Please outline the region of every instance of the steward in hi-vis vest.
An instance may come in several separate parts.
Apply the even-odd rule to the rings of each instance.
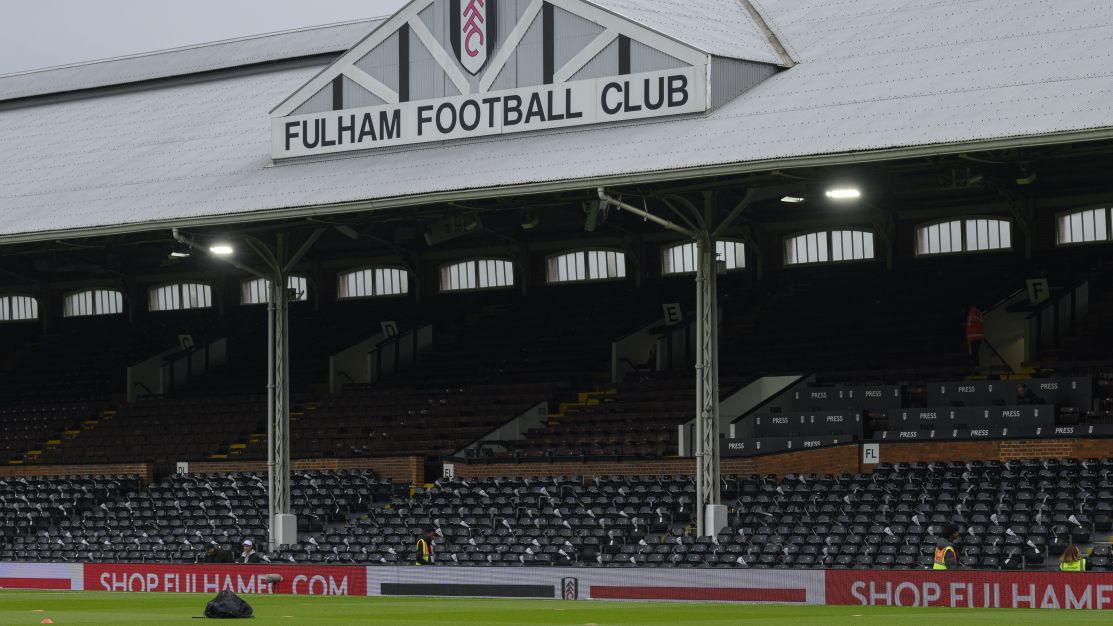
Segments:
[[[423,536],[418,539],[416,546],[416,558],[415,565],[432,565],[434,561],[433,544],[434,530],[428,529],[424,531]]]
[[[958,540],[960,536],[959,530],[957,526],[953,524],[947,524],[943,529],[941,536],[937,540],[937,547],[934,553],[933,570],[944,570],[953,569],[958,567],[957,554],[953,543]]]
[[[1060,571],[1065,572],[1082,572],[1086,571],[1086,560],[1079,549],[1076,545],[1070,544],[1061,556],[1060,561]]]

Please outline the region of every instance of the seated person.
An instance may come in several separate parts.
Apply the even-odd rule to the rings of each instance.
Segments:
[[[252,539],[245,539],[242,545],[242,553],[237,557],[236,562],[240,563],[251,564],[261,563],[262,560],[259,554],[255,551]]]
[[[210,545],[205,554],[203,562],[208,563],[233,563],[234,559],[231,552],[223,549],[216,545]]]
[[[1044,401],[1029,388],[1024,384],[1017,385],[1017,403],[1024,405],[1035,405],[1044,404]]]

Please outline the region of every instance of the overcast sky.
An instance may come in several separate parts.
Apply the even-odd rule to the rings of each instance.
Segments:
[[[4,0],[0,17],[0,74],[151,51],[243,36],[386,15],[404,4],[405,0],[192,0],[185,2],[170,2],[166,0]]]

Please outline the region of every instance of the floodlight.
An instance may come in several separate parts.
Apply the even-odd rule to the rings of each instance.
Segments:
[[[861,193],[858,188],[850,187],[839,187],[830,189],[825,192],[826,197],[837,200],[857,199],[861,197]]]

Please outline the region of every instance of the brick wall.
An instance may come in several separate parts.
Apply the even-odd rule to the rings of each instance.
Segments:
[[[456,477],[471,478],[514,476],[544,477],[565,475],[590,477],[616,475],[694,475],[695,463],[693,459],[667,458],[650,461],[572,461],[556,462],[475,464],[453,463]],[[722,473],[729,474],[840,473],[845,472],[853,473],[858,471],[859,449],[857,445],[842,445],[828,448],[746,458],[723,458],[720,465]]]
[[[146,485],[154,480],[154,469],[152,464],[108,464],[106,465],[24,465],[0,466],[0,477],[23,477],[80,476],[113,475],[119,474],[140,476]]]
[[[926,442],[880,443],[880,460],[885,463],[946,461],[951,460],[1005,460],[1067,458],[1113,458],[1113,439],[1038,439],[1034,440],[1001,440],[942,442],[938,441]],[[868,472],[873,466],[865,465],[862,469]]]
[[[880,460],[886,463],[947,461],[1043,459],[1048,458],[1113,458],[1113,439],[1026,440],[880,443]],[[566,475],[591,477],[613,475],[693,475],[695,464],[692,459],[668,458],[652,461],[610,461],[477,464],[454,462],[454,475],[464,478],[515,476],[541,477]],[[857,443],[839,446],[746,458],[725,458],[721,460],[721,472],[726,475],[770,474],[781,476],[787,473],[844,473],[871,472],[874,465],[861,465],[861,448]]]
[[[293,470],[315,470],[332,471],[342,469],[368,469],[374,471],[377,476],[390,479],[397,483],[416,484],[424,483],[424,456],[407,456],[405,457],[305,459],[291,461]],[[189,472],[194,473],[265,472],[267,468],[266,461],[241,461],[220,461],[189,462]]]

